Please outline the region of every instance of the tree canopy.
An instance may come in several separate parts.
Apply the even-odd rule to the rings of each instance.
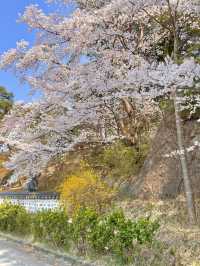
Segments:
[[[36,174],[44,169],[45,165],[55,156],[66,152],[74,148],[78,143],[94,141],[110,142],[118,138],[124,138],[124,117],[131,115],[136,119],[140,121],[151,116],[154,112],[159,112],[158,97],[171,97],[173,91],[182,91],[188,88],[199,88],[200,65],[198,64],[199,58],[199,46],[200,6],[198,0],[151,0],[147,1],[141,0],[134,1],[124,0],[88,0],[70,1],[55,1],[66,5],[70,2],[74,2],[77,7],[70,17],[64,16],[56,9],[54,14],[46,14],[36,5],[29,5],[21,17],[21,21],[27,24],[30,29],[36,30],[36,42],[32,47],[24,40],[18,42],[16,47],[4,53],[1,57],[1,67],[5,69],[11,69],[28,83],[33,91],[41,91],[43,96],[39,101],[29,104],[15,105],[11,112],[4,120],[4,125],[1,130],[2,139],[18,148],[17,152],[10,158],[9,166],[20,175]],[[197,94],[194,109],[199,105],[199,94]],[[184,104],[187,100],[187,96],[178,98]],[[83,62],[82,57],[88,59]]]

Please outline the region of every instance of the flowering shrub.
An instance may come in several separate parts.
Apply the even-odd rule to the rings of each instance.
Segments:
[[[100,178],[93,169],[92,169],[87,165],[83,163],[81,169],[74,174],[66,178],[60,189],[61,193],[61,200],[64,204],[67,209],[72,213],[76,212],[79,208],[88,207],[92,209],[96,210],[101,213],[110,206],[113,198],[115,194],[113,190],[104,182]]]

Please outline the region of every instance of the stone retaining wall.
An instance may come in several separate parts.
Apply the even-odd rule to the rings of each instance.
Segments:
[[[59,194],[54,192],[36,193],[20,192],[22,193],[16,192],[2,192],[4,193],[0,193],[0,204],[7,200],[13,204],[16,204],[24,206],[27,210],[31,212],[35,212],[43,210],[55,209],[60,207],[59,200]]]

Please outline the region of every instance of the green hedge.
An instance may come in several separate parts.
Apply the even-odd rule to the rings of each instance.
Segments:
[[[104,215],[100,215],[88,208],[80,209],[74,216],[69,218],[64,210],[42,211],[35,214],[30,214],[22,207],[17,205],[13,205],[9,203],[0,204],[0,230],[4,232],[9,232],[22,235],[32,235],[36,241],[46,242],[56,247],[60,247],[67,250],[71,247],[76,248],[79,254],[83,255],[87,253],[107,255],[112,255],[123,261],[124,264],[129,262],[134,254],[134,246],[137,245],[151,244],[159,225],[157,221],[152,221],[148,218],[145,218],[134,221],[126,218],[122,210],[112,211],[114,212]]]
[[[0,205],[0,231],[6,232],[9,233],[14,233],[20,235],[26,235],[30,233],[31,229],[32,222],[31,219],[32,218],[22,206],[18,205],[13,205],[8,202],[6,202]]]
[[[71,228],[67,214],[62,210],[59,211],[57,210],[54,211],[48,210],[46,211],[39,212],[33,215],[32,222],[32,233],[35,239],[44,242],[48,242],[52,244],[57,247],[63,247],[68,248],[69,246],[69,241],[71,237]]]

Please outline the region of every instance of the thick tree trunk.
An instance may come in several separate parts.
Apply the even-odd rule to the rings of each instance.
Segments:
[[[177,142],[180,154],[180,158],[183,176],[184,186],[187,204],[189,218],[190,224],[196,224],[196,218],[195,205],[194,200],[192,187],[190,178],[188,172],[188,168],[187,164],[186,153],[183,141],[183,135],[181,121],[179,113],[179,104],[177,101],[177,96],[175,91],[174,93],[174,98],[173,96],[175,111],[176,124],[177,136]]]

